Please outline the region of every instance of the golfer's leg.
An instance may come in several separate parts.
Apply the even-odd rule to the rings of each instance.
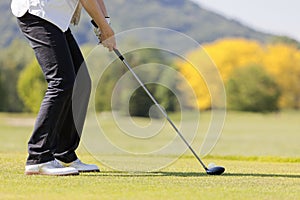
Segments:
[[[26,14],[26,16],[19,19],[19,24],[23,33],[29,40],[48,83],[48,87],[40,108],[33,132],[33,133],[28,143],[28,151],[29,155],[27,161],[27,165],[37,164],[47,162],[54,159],[53,153],[55,152],[57,135],[56,129],[61,121],[60,120],[69,104],[75,79],[75,73],[71,56],[64,33],[54,25],[44,20],[29,14]]]
[[[77,159],[75,151],[79,144],[80,138],[82,131],[89,99],[91,87],[91,83],[89,75],[85,64],[84,59],[78,45],[75,40],[71,33],[70,28],[65,34],[71,54],[74,66],[74,70],[77,75],[76,79],[76,83],[74,86],[72,101],[70,101],[70,105],[68,107],[68,111],[58,135],[59,135],[58,144],[56,149],[55,156],[57,159],[66,163],[69,163]]]

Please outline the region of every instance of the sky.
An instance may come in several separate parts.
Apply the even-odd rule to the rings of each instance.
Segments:
[[[248,26],[264,32],[281,35],[285,35],[291,37],[300,41],[300,0],[191,0],[199,4],[203,7],[218,13],[227,17],[228,18],[237,20]]]

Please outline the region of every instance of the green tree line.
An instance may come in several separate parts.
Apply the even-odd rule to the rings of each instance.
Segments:
[[[270,47],[270,53],[265,56],[264,62],[253,62],[253,59],[262,61],[258,55],[265,55],[260,52],[260,46],[256,43],[244,40],[227,40],[206,45],[206,47],[211,54],[220,56],[214,58],[216,62],[225,62],[219,66],[225,66],[220,70],[226,84],[227,102],[227,108],[237,110],[261,112],[275,111],[284,108],[298,109],[299,95],[298,84],[293,84],[297,82],[298,64],[293,62],[289,56],[293,56],[293,59],[300,59],[299,47],[297,42],[282,37],[275,39]],[[39,66],[34,57],[33,52],[25,41],[20,41],[16,40],[6,49],[1,51],[0,60],[0,112],[38,112],[39,107],[47,86]],[[148,68],[141,74],[141,78],[150,77],[153,83],[145,85],[167,111],[178,111],[180,108],[179,101],[172,91],[162,85],[156,84],[162,81],[171,83],[173,88],[179,88],[185,102],[189,102],[188,95],[185,95],[185,89],[180,87],[182,82],[168,75],[156,68],[155,64],[162,64],[171,67],[185,75],[188,73],[195,74],[188,66],[178,65],[176,59],[168,55],[168,53],[157,49],[143,49],[125,54],[128,61],[132,66],[139,66],[151,63],[154,64],[153,68]],[[117,58],[106,70],[101,78],[97,89],[95,102],[97,111],[104,111],[111,110],[111,103],[112,93],[118,81],[127,71],[120,61]],[[149,116],[148,111],[153,104],[141,88],[137,88],[133,93],[127,94],[126,85],[124,85],[119,94],[118,104],[122,107],[123,103],[129,99],[129,110],[130,114],[138,116]],[[192,77],[191,81],[195,81],[195,91],[205,92],[205,88],[199,80]],[[199,59],[199,54],[195,51],[187,55]],[[231,49],[232,53],[226,54],[222,53],[222,48],[229,49]],[[210,103],[204,98],[200,98],[202,105],[208,108],[205,102]],[[238,44],[237,49],[239,53],[234,53],[235,46],[231,46],[236,42]],[[226,44],[227,41],[231,44],[230,48]],[[189,107],[189,103],[183,106]],[[91,49],[90,46],[84,49]],[[287,52],[286,55],[281,52]],[[280,63],[282,59],[284,63]],[[226,70],[227,67],[231,71]],[[230,59],[230,65],[228,65]]]

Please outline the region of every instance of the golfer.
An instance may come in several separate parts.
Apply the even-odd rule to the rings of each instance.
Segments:
[[[113,31],[107,21],[108,15],[103,0],[12,0],[11,6],[13,14],[17,17],[18,24],[22,32],[28,40],[34,51],[45,78],[48,84],[48,87],[42,102],[35,124],[32,135],[28,143],[28,151],[29,155],[26,162],[25,170],[25,174],[30,175],[34,174],[47,175],[77,175],[82,172],[100,171],[96,165],[89,164],[85,164],[79,160],[75,152],[78,147],[86,113],[87,106],[89,99],[91,87],[91,83],[89,75],[85,65],[83,56],[69,28],[70,23],[78,24],[82,6],[99,27],[98,31],[101,38],[102,45],[111,51],[116,48],[116,44]],[[80,97],[73,96],[73,98],[81,98],[75,102],[79,105],[72,105],[72,90],[79,85]],[[75,85],[76,74],[79,70],[84,77],[82,82]],[[76,114],[72,111],[72,107],[76,109]]]

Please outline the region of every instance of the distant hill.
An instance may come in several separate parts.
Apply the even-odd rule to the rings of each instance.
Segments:
[[[169,28],[186,34],[193,38],[200,43],[213,41],[220,38],[229,37],[240,37],[258,40],[265,43],[271,36],[248,27],[235,20],[231,20],[213,12],[209,11],[194,3],[188,0],[153,0],[149,1],[145,0],[111,0],[106,2],[110,14],[112,18],[112,23],[116,33],[117,32],[139,27],[147,27],[151,26]],[[15,18],[12,15],[10,11],[10,1],[0,1],[0,17],[1,21],[0,28],[1,39],[0,44],[0,48],[9,45],[14,38],[22,38],[17,26]],[[80,26],[73,29],[77,39],[82,44],[91,42],[95,43],[95,38],[92,31],[89,17],[84,13]],[[169,41],[172,43],[175,41]]]

